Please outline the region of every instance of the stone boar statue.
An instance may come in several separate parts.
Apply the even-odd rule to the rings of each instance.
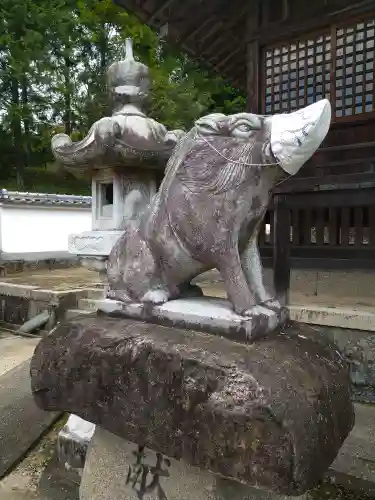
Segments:
[[[228,297],[236,313],[251,317],[254,305],[261,304],[276,311],[281,305],[267,293],[263,283],[261,262],[257,245],[258,234],[275,186],[289,175],[294,175],[318,148],[328,132],[331,119],[331,108],[328,100],[322,100],[305,108],[289,114],[280,114],[266,117],[247,113],[230,115],[212,114],[199,119],[176,147],[167,165],[165,176],[158,192],[138,221],[130,223],[113,248],[109,258],[107,268],[109,287],[107,297],[126,302],[159,304],[192,293],[195,289],[189,282],[204,271],[217,268],[221,274]]]

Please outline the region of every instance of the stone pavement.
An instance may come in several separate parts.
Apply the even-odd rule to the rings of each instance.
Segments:
[[[340,451],[331,469],[330,474],[334,481],[358,490],[362,489],[375,497],[375,405],[371,405],[355,404],[356,420],[356,424]]]
[[[59,414],[44,412],[37,408],[33,400],[30,389],[29,360],[40,338],[27,338],[14,335],[5,330],[0,330],[0,478],[13,468],[28,452],[57,418]],[[78,500],[78,484],[71,482],[65,470],[62,471],[56,460],[50,460],[56,447],[57,432],[54,431],[44,438],[34,453],[32,453],[9,475],[0,480],[0,500]],[[75,497],[71,487],[77,491]],[[39,490],[35,486],[37,481]]]
[[[49,413],[41,411],[35,404],[30,389],[29,360],[39,339],[17,337],[6,332],[0,330],[0,478],[4,475],[8,469],[16,463],[50,426],[57,417],[58,413]]]
[[[31,357],[35,348],[39,341],[39,338],[27,338],[13,335],[5,331],[0,329],[0,376],[22,363]]]
[[[290,303],[295,304],[311,303],[338,306],[349,306],[364,310],[371,309],[375,306],[375,271],[338,271],[294,270],[291,275],[291,286]],[[32,286],[44,289],[55,290],[66,290],[97,287],[101,285],[98,273],[94,271],[89,271],[80,267],[75,268],[44,270],[30,270],[0,278],[0,282]],[[206,287],[210,284],[211,290],[215,290],[217,295],[223,295],[223,288],[220,276],[217,271],[211,271],[199,277],[197,281],[204,282]],[[265,281],[272,291],[272,270],[265,269]]]

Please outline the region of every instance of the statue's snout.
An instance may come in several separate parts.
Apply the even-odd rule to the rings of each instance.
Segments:
[[[331,121],[331,106],[328,100],[324,99],[295,112],[287,114],[280,114],[272,116],[271,123],[271,147],[273,154],[280,164],[284,171],[291,175],[296,174],[303,164],[308,161],[321,144],[328,132]]]

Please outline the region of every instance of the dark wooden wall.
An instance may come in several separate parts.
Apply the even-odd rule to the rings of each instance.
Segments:
[[[258,38],[262,45],[299,36],[324,27],[337,23],[345,22],[349,19],[370,14],[375,8],[373,0],[314,0],[310,1],[304,0],[253,0],[254,4],[259,3],[259,15],[254,16],[252,10],[249,17],[257,17],[256,26],[253,31],[247,33],[247,40]]]
[[[279,225],[277,220],[278,215],[274,213],[278,203],[274,202],[267,215],[263,228],[260,233],[259,244],[262,257],[266,266],[271,266],[280,243],[276,244],[276,240],[289,248],[288,252],[284,250],[283,255],[290,254],[290,264],[292,268],[348,269],[375,269],[375,186],[358,189],[354,188],[334,188],[318,192],[294,192],[275,194],[275,200],[283,199],[283,214]]]
[[[333,119],[330,131],[322,146],[296,177],[290,179],[278,188],[273,205],[269,211],[259,241],[262,257],[266,265],[312,268],[375,268],[375,22],[375,1],[331,0],[265,0],[258,2],[257,12],[249,16],[247,36],[247,50],[249,110],[262,113],[288,112],[326,97],[330,99],[333,111]],[[289,248],[277,251],[276,241]],[[282,203],[280,220],[276,208]],[[282,281],[289,272],[284,269]],[[286,76],[284,63],[289,69]]]

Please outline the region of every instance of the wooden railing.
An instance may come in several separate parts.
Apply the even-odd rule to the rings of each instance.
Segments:
[[[273,266],[275,286],[279,296],[285,295],[289,285],[289,270],[295,268],[318,269],[375,269],[375,182],[369,188],[335,189],[305,192],[279,193],[275,195],[259,236],[259,245],[263,264],[267,267]]]

